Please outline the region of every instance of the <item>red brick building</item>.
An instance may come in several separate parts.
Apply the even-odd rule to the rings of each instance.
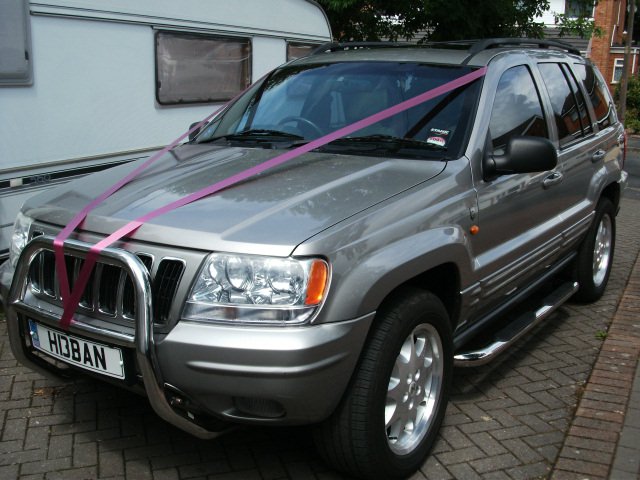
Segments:
[[[624,55],[624,41],[626,33],[627,15],[627,0],[599,0],[595,8],[594,17],[595,24],[603,31],[603,36],[591,38],[588,55],[601,71],[613,93],[622,75]],[[638,74],[639,49],[635,41],[632,48],[631,74]],[[634,32],[636,38],[639,32]]]

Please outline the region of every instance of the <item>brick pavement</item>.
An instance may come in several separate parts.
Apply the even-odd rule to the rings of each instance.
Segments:
[[[579,479],[587,476],[591,479],[611,478],[616,480],[640,478],[640,368],[637,363],[640,353],[640,261],[637,261],[596,362],[580,399],[578,407],[552,474],[552,479]]]
[[[567,465],[582,465],[583,449],[589,450],[590,463],[603,466],[596,473],[604,474],[607,460],[625,473],[625,450],[640,443],[638,409],[629,408],[633,418],[625,425],[615,410],[623,408],[620,385],[606,383],[606,392],[586,383],[588,378],[609,378],[613,367],[621,369],[619,354],[629,354],[628,363],[634,355],[617,342],[615,329],[608,330],[640,249],[640,200],[625,200],[618,221],[617,249],[610,285],[601,301],[589,306],[567,304],[517,346],[488,366],[455,371],[454,390],[442,432],[427,462],[413,479],[520,479],[549,477],[557,459],[555,478],[591,478],[578,468],[563,468]],[[4,322],[0,320],[0,479],[194,479],[224,480],[239,479],[338,479],[343,477],[327,468],[316,455],[306,428],[242,428],[215,441],[202,441],[191,437],[158,419],[144,398],[92,380],[77,380],[71,383],[47,379],[18,365],[11,355]],[[595,429],[602,433],[585,446],[583,433]],[[638,298],[625,298],[622,305],[638,309]],[[620,426],[621,437],[605,428],[611,423]],[[599,355],[600,350],[613,356]],[[597,409],[605,412],[601,418]]]

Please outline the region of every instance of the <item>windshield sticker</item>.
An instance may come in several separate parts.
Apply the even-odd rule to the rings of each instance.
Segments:
[[[425,141],[429,144],[437,145],[438,146],[443,147],[447,144],[445,139],[446,138],[433,136],[434,137],[430,137]]]
[[[451,130],[447,130],[436,128],[431,128],[430,130],[431,134],[432,134],[439,137],[446,137],[449,135],[450,131]]]

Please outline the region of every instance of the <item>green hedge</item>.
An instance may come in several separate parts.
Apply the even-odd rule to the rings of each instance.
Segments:
[[[628,85],[625,121],[625,128],[633,133],[640,133],[640,79],[636,76],[630,76]],[[620,83],[616,88],[615,95],[616,101],[619,102],[619,89]]]

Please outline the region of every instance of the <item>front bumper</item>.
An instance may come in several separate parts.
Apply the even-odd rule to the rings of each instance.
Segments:
[[[200,438],[213,438],[226,422],[269,424],[307,424],[323,420],[335,409],[354,370],[374,313],[349,321],[294,327],[242,327],[180,321],[167,333],[154,333],[152,314],[152,301],[149,272],[134,254],[120,249],[108,248],[101,252],[100,261],[110,263],[126,271],[133,280],[137,307],[133,334],[117,328],[108,329],[77,318],[69,328],[69,334],[121,348],[130,352],[135,371],[153,408],[158,415],[170,423]],[[11,347],[16,358],[23,364],[39,372],[61,374],[65,371],[49,362],[44,362],[30,344],[27,319],[35,320],[51,328],[59,328],[59,312],[25,303],[29,265],[39,252],[53,249],[53,237],[41,236],[31,241],[22,252],[15,274],[10,275],[6,266],[0,272],[0,287],[4,301]],[[65,252],[84,258],[92,245],[69,239],[65,244]]]

